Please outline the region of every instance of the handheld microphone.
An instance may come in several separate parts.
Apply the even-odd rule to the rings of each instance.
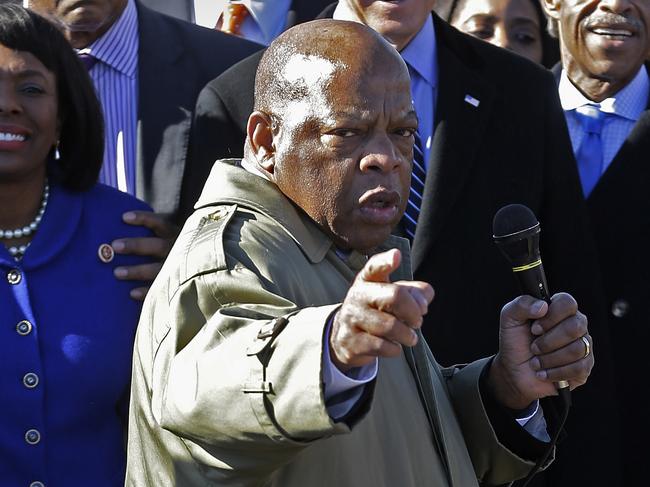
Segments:
[[[523,293],[545,301],[550,304],[550,296],[539,249],[540,225],[533,212],[526,206],[519,204],[510,204],[500,209],[495,215],[493,222],[493,237],[496,244],[510,263]],[[569,383],[564,380],[555,383],[562,396],[569,393]]]

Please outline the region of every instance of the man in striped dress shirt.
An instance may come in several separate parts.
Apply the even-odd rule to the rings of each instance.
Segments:
[[[83,56],[103,107],[106,133],[104,162],[99,181],[136,196],[150,204],[155,212],[129,212],[124,215],[125,222],[150,228],[157,236],[147,239],[123,239],[118,235],[112,244],[116,252],[150,255],[158,262],[138,267],[120,267],[115,270],[116,278],[134,280],[153,280],[176,235],[177,211],[181,199],[196,200],[199,194],[188,194],[182,190],[184,177],[191,169],[185,163],[191,116],[198,93],[206,83],[234,63],[258,49],[257,45],[235,37],[171,18],[143,7],[137,0],[103,0],[92,2],[73,0],[29,0],[28,6],[59,24],[74,48]],[[143,299],[147,288],[139,288],[132,291],[133,298]]]

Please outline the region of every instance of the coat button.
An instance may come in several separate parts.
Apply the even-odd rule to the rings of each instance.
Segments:
[[[38,385],[39,381],[39,377],[34,373],[29,373],[25,374],[23,378],[23,385],[29,389],[33,389]]]
[[[629,311],[630,306],[628,301],[623,299],[619,299],[614,301],[611,308],[611,312],[613,316],[619,318],[623,318]]]
[[[35,481],[30,483],[29,487],[45,487],[45,484],[39,481]]]
[[[16,285],[20,283],[22,279],[22,275],[18,269],[11,269],[7,274],[7,280],[9,284]]]
[[[16,330],[19,335],[24,336],[25,336],[31,333],[32,329],[32,325],[29,321],[25,320],[21,320],[16,326]]]
[[[41,439],[41,436],[39,431],[35,429],[29,429],[25,434],[25,440],[28,444],[33,445],[35,445],[39,443]]]

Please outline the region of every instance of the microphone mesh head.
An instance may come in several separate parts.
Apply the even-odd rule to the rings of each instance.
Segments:
[[[510,204],[499,209],[493,218],[493,235],[498,238],[514,234],[533,227],[538,224],[537,218],[529,208],[520,204]]]

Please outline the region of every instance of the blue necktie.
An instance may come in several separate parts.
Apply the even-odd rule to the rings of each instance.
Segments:
[[[603,166],[603,151],[601,135],[602,128],[607,114],[601,111],[598,106],[590,105],[586,105],[577,109],[575,113],[577,118],[580,122],[584,131],[584,136],[576,154],[577,163],[583,190],[585,198],[589,196],[601,175]]]
[[[422,203],[422,197],[424,190],[424,185],[426,174],[424,159],[419,133],[416,130],[415,137],[415,141],[413,149],[413,161],[411,183],[407,207],[404,215],[402,219],[402,223],[405,231],[411,242],[414,237],[417,223]]]

